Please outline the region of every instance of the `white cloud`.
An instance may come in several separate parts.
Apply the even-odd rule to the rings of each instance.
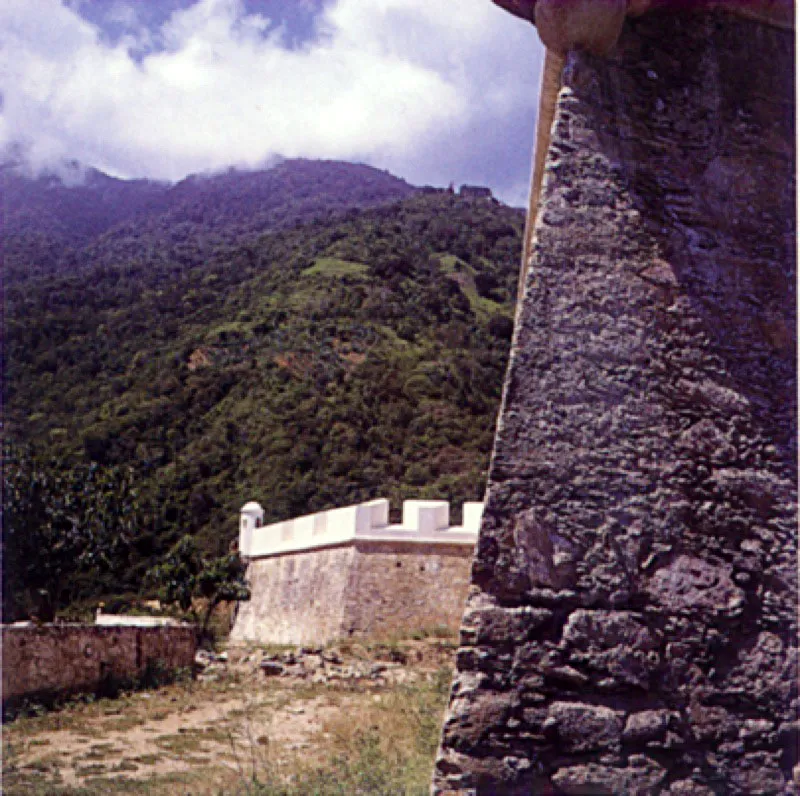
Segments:
[[[342,0],[325,6],[317,20],[319,35],[295,50],[283,47],[280,29],[269,32],[270,20],[245,12],[241,0],[203,0],[172,14],[160,31],[149,31],[161,49],[137,58],[134,49],[143,37],[131,5],[117,2],[112,9],[116,23],[128,22],[136,33],[111,44],[71,7],[56,0],[1,0],[0,15],[0,90],[4,99],[0,116],[0,147],[21,141],[37,165],[71,157],[118,175],[177,179],[188,173],[234,165],[257,165],[274,154],[359,160],[386,167],[416,182],[476,181],[493,182],[515,162],[527,170],[540,48],[534,30],[483,0],[444,3],[427,0]],[[494,182],[508,193],[522,186],[519,167]]]

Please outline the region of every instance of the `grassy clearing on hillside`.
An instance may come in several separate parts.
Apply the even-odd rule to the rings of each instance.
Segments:
[[[335,277],[365,275],[367,272],[367,266],[362,263],[344,260],[332,257],[323,257],[315,260],[314,265],[301,271],[303,276],[307,276],[322,275],[330,277]]]
[[[513,317],[513,307],[507,303],[502,303],[481,295],[476,286],[475,278],[476,272],[474,268],[453,254],[443,254],[436,256],[442,271],[450,276],[459,286],[469,302],[471,310],[479,317],[485,320],[497,315],[504,315],[508,317]]]

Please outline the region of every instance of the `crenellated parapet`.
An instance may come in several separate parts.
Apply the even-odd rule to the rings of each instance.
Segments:
[[[448,501],[430,500],[407,500],[403,502],[401,523],[392,525],[389,521],[390,502],[386,499],[380,498],[374,500],[306,515],[263,526],[263,510],[255,503],[247,503],[241,513],[239,548],[241,556],[251,559],[360,541],[405,542],[415,544],[475,545],[484,504],[477,502],[463,503],[463,525],[451,527],[449,518],[450,510]]]

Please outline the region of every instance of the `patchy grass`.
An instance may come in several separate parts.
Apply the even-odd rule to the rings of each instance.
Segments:
[[[302,271],[302,276],[309,276],[322,275],[328,277],[361,276],[367,274],[367,267],[365,264],[331,257],[323,257],[316,259],[311,267],[307,268]]]
[[[143,754],[128,759],[131,763],[136,764],[136,763],[147,766],[148,765],[152,765],[162,760],[163,760],[163,755],[157,754]]]
[[[76,766],[75,773],[80,777],[86,777],[101,773],[105,773],[107,769],[106,764],[94,763],[84,766]]]
[[[45,715],[20,718],[3,727],[4,793],[13,796],[128,794],[158,796],[172,794],[272,796],[316,794],[323,796],[351,794],[426,794],[451,676],[450,639],[439,628],[419,632],[423,639],[399,639],[331,645],[351,660],[395,661],[400,678],[392,682],[265,679],[258,668],[262,650],[240,651],[230,657],[243,662],[227,671],[219,681],[177,683],[148,693],[127,694],[115,701],[77,702]]]
[[[189,729],[173,734],[157,736],[154,740],[155,744],[166,751],[174,755],[184,756],[190,753],[204,751],[204,730],[194,728]],[[205,735],[205,740],[208,741],[209,737]]]
[[[458,631],[452,629],[446,625],[434,625],[429,627],[425,627],[417,631],[412,634],[412,639],[417,640],[422,640],[430,638],[439,639],[443,641],[452,643],[454,649],[457,645],[458,641]]]
[[[112,744],[104,743],[106,744],[100,744],[92,745],[82,759],[86,761],[95,760],[104,760],[112,753],[116,754],[119,750]]]
[[[124,757],[120,762],[114,765],[109,769],[112,772],[138,771],[138,765],[134,762]]]
[[[421,683],[401,686],[381,695],[373,694],[371,698],[325,722],[313,755],[299,755],[272,765],[266,779],[255,778],[255,792],[261,796],[288,796],[292,794],[315,794],[319,796],[348,796],[355,793],[374,794],[427,794],[452,672],[449,668],[443,668]]]

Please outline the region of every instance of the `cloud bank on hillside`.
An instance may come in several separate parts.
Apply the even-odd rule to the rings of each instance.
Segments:
[[[0,5],[0,148],[19,147],[35,167],[45,167],[62,159],[75,159],[119,176],[176,180],[191,172],[262,165],[274,154],[362,161],[386,168],[413,182],[444,184],[451,180],[490,183],[506,201],[525,201],[541,50],[534,30],[483,0],[444,3],[427,0],[339,0],[323,5],[314,18],[313,32],[299,44],[289,43],[285,28],[237,0],[202,0],[175,10],[155,28],[145,25],[135,2],[109,3],[108,19],[124,32],[114,38],[80,14],[80,0],[4,0]]]

